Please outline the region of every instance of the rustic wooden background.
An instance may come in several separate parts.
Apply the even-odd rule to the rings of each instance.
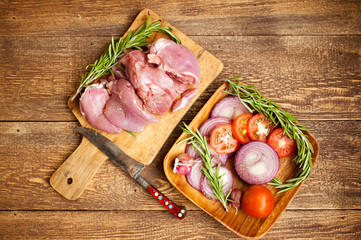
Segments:
[[[188,123],[226,77],[243,76],[244,82],[255,85],[262,93],[278,102],[310,129],[320,144],[320,156],[310,178],[304,185],[286,210],[264,239],[361,239],[361,73],[361,1],[320,0],[284,1],[229,0],[207,1],[188,0],[174,1],[143,0],[137,1],[11,1],[1,0],[0,6],[0,239],[81,239],[104,238],[137,239],[232,239],[238,237],[200,210],[172,187],[163,173],[162,160],[182,131],[175,129],[153,163],[143,173],[155,186],[175,202],[188,208],[190,214],[182,221],[177,220],[110,161],[104,164],[80,199],[73,201],[66,200],[49,186],[49,177],[79,145],[81,138],[73,129],[78,123],[67,106],[67,100],[76,88],[86,65],[93,62],[106,49],[112,36],[121,36],[143,8],[150,8],[225,63],[223,72],[192,107],[183,120]]]

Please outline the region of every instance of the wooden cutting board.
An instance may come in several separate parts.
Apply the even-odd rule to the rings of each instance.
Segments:
[[[209,85],[219,74],[223,68],[222,62],[185,35],[149,9],[145,9],[140,12],[127,32],[131,30],[135,30],[147,21],[148,15],[151,17],[151,23],[162,19],[162,26],[168,26],[172,28],[174,33],[181,39],[183,45],[189,48],[196,56],[199,62],[201,69],[201,80],[196,95],[186,107],[174,113],[168,112],[162,116],[157,116],[160,122],[155,124],[149,124],[142,133],[137,133],[135,137],[124,131],[119,134],[111,134],[98,130],[99,132],[107,137],[115,143],[126,153],[135,160],[147,165],[151,163],[171,133],[191,106]],[[89,182],[98,170],[101,165],[107,158],[104,154],[93,145],[84,137],[78,147],[50,178],[50,183],[54,189],[66,198],[70,200],[74,200],[80,197]],[[79,121],[82,126],[92,128],[88,122],[82,115],[79,108],[79,97],[72,102],[69,98],[68,106]],[[164,37],[169,38],[165,35],[157,32],[149,41],[153,41],[159,38]]]

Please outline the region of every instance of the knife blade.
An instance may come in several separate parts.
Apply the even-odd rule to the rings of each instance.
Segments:
[[[86,138],[92,143],[107,156],[119,166],[128,174],[139,184],[144,188],[165,207],[175,216],[179,219],[183,219],[186,215],[187,211],[185,207],[181,206],[178,206],[166,197],[158,190],[150,184],[149,185],[148,181],[141,176],[141,172],[145,167],[145,165],[133,159],[121,150],[117,145],[107,138],[98,132],[89,128],[79,127],[75,127],[75,130],[81,134]]]

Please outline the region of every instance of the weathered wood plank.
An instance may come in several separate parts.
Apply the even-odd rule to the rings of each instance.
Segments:
[[[299,119],[330,119],[361,120],[361,74],[360,70],[361,60],[360,56],[361,42],[359,37],[355,36],[325,37],[311,36],[259,36],[229,37],[204,36],[192,38],[220,59],[224,65],[224,69],[221,75],[199,99],[185,117],[191,120],[224,79],[236,76],[243,76],[246,83],[255,85],[263,94],[277,101],[282,106],[296,115]],[[0,113],[0,121],[72,121],[76,119],[67,107],[67,99],[75,91],[86,65],[95,61],[110,42],[110,38],[106,37],[0,37]]]
[[[174,218],[171,214],[159,211],[54,211],[0,211],[0,237],[6,239],[95,239],[99,238],[106,239],[221,239],[239,239],[237,235],[228,230],[205,213],[201,211],[191,211],[187,217],[180,221]],[[361,238],[361,231],[360,212],[355,210],[341,211],[336,210],[308,211],[291,210],[285,212],[274,226],[262,239],[285,239],[357,239]]]
[[[120,31],[125,31],[137,14],[144,8],[149,8],[178,28],[188,35],[319,35],[361,34],[361,16],[359,12],[359,4],[358,0],[348,1],[329,1],[325,0],[316,2],[311,0],[303,1],[299,0],[290,2],[285,0],[271,1],[240,1],[236,0],[218,1],[203,1],[197,0],[167,1],[167,5],[161,0],[145,0],[114,2],[95,1],[91,3],[85,0],[79,1],[33,1],[2,1],[0,7],[0,35],[23,35],[80,36],[118,35]]]
[[[78,123],[70,122],[0,122],[0,140],[1,144],[0,153],[0,210],[98,210],[165,210],[158,202],[110,161],[103,164],[82,196],[76,201],[67,200],[57,193],[49,184],[49,178],[53,173],[76,148],[80,141],[81,136],[72,130]],[[361,168],[357,168],[361,158],[361,121],[302,121],[311,131],[320,144],[321,153],[309,180],[302,186],[299,192],[291,203],[288,209],[361,209],[361,192],[360,183]],[[177,128],[166,143],[151,165],[144,170],[143,176],[162,192],[179,205],[184,205],[189,209],[199,209],[172,187],[165,177],[163,170],[163,160],[166,154],[181,133]]]

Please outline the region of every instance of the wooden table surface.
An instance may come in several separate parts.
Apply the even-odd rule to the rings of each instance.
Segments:
[[[240,1],[236,0],[202,1],[189,0],[175,1],[142,0],[138,1],[0,1],[0,231],[0,239],[91,239],[95,238],[144,239],[234,239],[239,238],[198,208],[172,187],[164,175],[162,162],[167,152],[181,133],[179,128],[175,129],[153,162],[142,174],[155,186],[175,202],[188,208],[190,213],[184,220],[177,220],[146,192],[111,162],[104,163],[82,196],[76,201],[66,200],[49,185],[49,177],[79,145],[81,138],[73,129],[78,123],[67,106],[67,100],[77,87],[87,64],[94,62],[110,43],[112,36],[120,37],[142,9],[149,8],[168,21],[222,61],[225,69],[182,119],[188,124],[224,79],[242,75],[245,83],[254,85],[264,94],[292,113],[312,131],[320,146],[320,155],[311,175],[281,217],[263,239],[361,239],[361,73],[361,1],[313,1],[309,0],[295,1]]]

